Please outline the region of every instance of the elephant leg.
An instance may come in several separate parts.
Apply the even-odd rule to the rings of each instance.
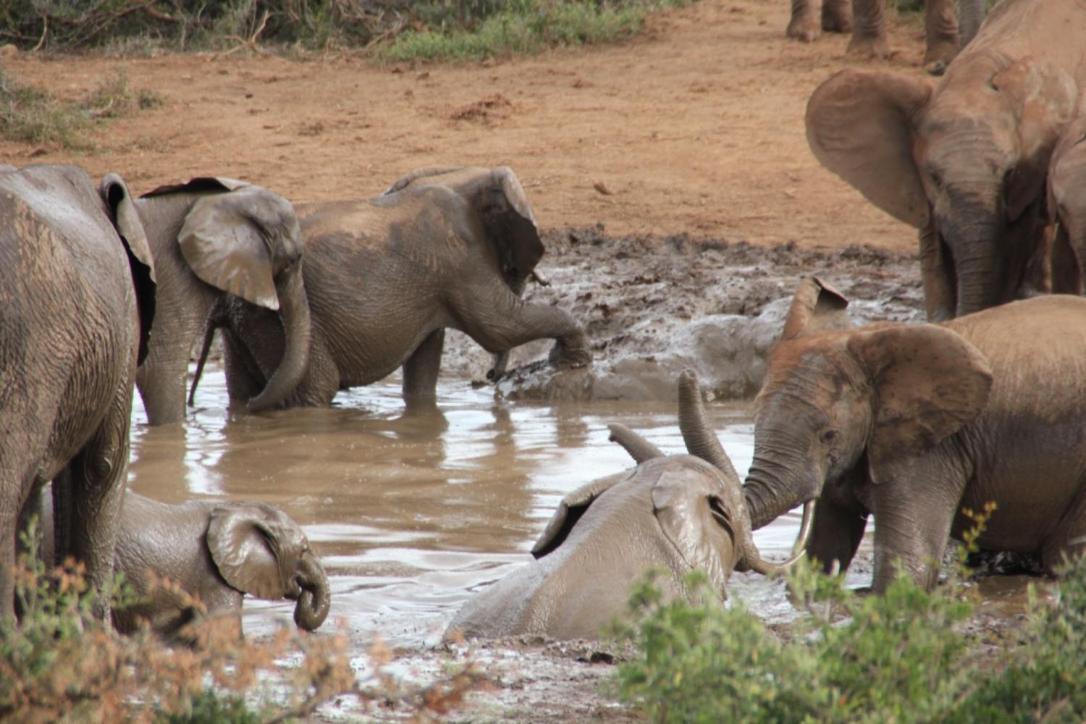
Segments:
[[[822,0],[821,23],[822,30],[827,32],[844,33],[850,32],[852,28],[852,19],[851,8],[849,0]]]
[[[848,47],[848,54],[863,58],[876,58],[885,59],[891,55],[886,29],[885,18],[885,0],[853,0],[853,34]]]
[[[136,382],[145,410],[150,425],[167,424],[184,420],[186,408],[185,403],[187,376],[188,352],[160,360],[149,357],[137,371]]]
[[[816,14],[816,0],[791,0],[791,17],[786,32],[787,37],[810,43],[820,35],[818,18]],[[824,0],[828,3],[836,0]]]
[[[436,388],[443,348],[445,333],[444,329],[438,329],[431,333],[419,346],[403,364],[403,396],[409,407],[419,404],[431,407],[436,399]]]
[[[956,306],[956,297],[953,271],[944,246],[941,241],[933,223],[930,223],[919,232],[919,252],[927,318],[929,322],[938,322],[953,319]]]
[[[836,561],[840,571],[847,570],[861,542],[869,514],[858,505],[852,506],[840,505],[822,498],[817,499],[811,535],[806,550],[809,557],[821,563],[824,572],[830,573]]]
[[[1084,484],[1052,533],[1042,546],[1042,562],[1046,573],[1053,575],[1072,557],[1086,552],[1086,484]]]
[[[875,526],[874,540],[875,548],[873,590],[883,593],[896,576],[899,569],[920,585],[930,589],[936,584],[943,554],[966,483],[967,474],[939,454],[928,454],[921,458],[911,460],[899,469],[884,472],[885,481],[873,486]]]
[[[942,75],[959,50],[959,40],[958,25],[953,0],[925,0],[925,22],[926,50],[924,58],[924,69],[932,75]]]

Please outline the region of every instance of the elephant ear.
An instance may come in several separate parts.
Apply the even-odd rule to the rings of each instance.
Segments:
[[[263,504],[244,504],[216,507],[211,511],[206,540],[212,559],[223,578],[231,587],[259,598],[273,600],[283,598],[290,590],[290,580],[293,573],[293,561],[309,546],[299,527],[279,510]]]
[[[802,280],[797,288],[782,331],[781,340],[786,341],[808,334],[826,331],[847,329],[851,325],[846,309],[849,302],[843,294],[818,277],[807,277]]]
[[[873,427],[867,447],[872,482],[886,482],[888,468],[896,461],[930,450],[977,417],[987,404],[993,379],[990,365],[982,352],[960,335],[944,327],[928,324],[915,325],[894,325],[855,334],[847,342],[847,349],[860,363],[866,372],[873,391]]]
[[[847,69],[836,73],[818,87],[809,99],[806,112],[807,139],[814,155],[827,168],[858,190],[871,202],[894,217],[919,229],[927,224],[929,213],[928,203],[912,154],[914,125],[932,94],[930,82],[902,74]]]
[[[562,545],[576,524],[594,501],[612,487],[634,475],[634,470],[627,473],[614,475],[593,481],[569,493],[561,500],[557,509],[532,549],[531,554],[537,559],[544,557]]]
[[[720,486],[713,483],[720,474],[705,464],[705,470],[689,466],[668,466],[654,483],[651,494],[654,514],[663,533],[689,567],[706,573],[715,589],[723,591],[735,563],[733,559],[735,549],[732,532],[723,521],[728,515]]]
[[[1045,194],[1045,181],[1053,151],[1067,125],[1075,115],[1078,91],[1074,79],[1064,71],[1049,63],[1028,56],[1018,60],[992,77],[991,83],[1007,100],[1016,114],[1018,122],[1019,160],[1009,180],[1005,193],[1007,217],[1012,221],[1018,218],[1032,202]]]
[[[129,259],[131,273],[136,294],[140,326],[140,337],[138,357],[138,364],[142,364],[146,357],[155,312],[157,283],[152,255],[143,225],[125,181],[118,175],[112,173],[105,176],[99,186],[99,193],[108,209],[112,223],[124,243]]]
[[[280,196],[258,186],[246,185],[226,193],[213,193],[202,196],[193,205],[186,217],[178,236],[182,254],[195,275],[210,285],[262,307],[277,311],[280,305],[275,284],[275,275],[287,266],[301,260],[302,242],[299,224],[291,204]]]

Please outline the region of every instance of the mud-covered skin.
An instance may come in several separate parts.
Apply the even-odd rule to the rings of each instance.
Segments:
[[[150,259],[140,230],[129,227],[123,239],[113,226],[114,205],[129,197],[121,179],[110,176],[104,199],[86,172],[71,166],[30,166],[21,170],[0,166],[0,333],[0,619],[14,614],[12,571],[19,527],[37,507],[39,489],[56,478],[53,496],[59,522],[56,539],[58,550],[85,563],[91,585],[102,591],[111,581],[118,512],[124,492],[129,453],[130,410],[136,364],[141,345],[141,309],[145,326],[151,324],[153,289]],[[109,611],[108,600],[97,601],[96,611],[104,616]]]
[[[835,559],[846,569],[859,543],[868,514],[876,517],[874,589],[884,590],[899,562],[918,583],[933,586],[947,537],[959,535],[973,524],[959,512],[963,506],[979,511],[990,500],[999,506],[977,543],[984,550],[1038,553],[1050,574],[1086,531],[1086,437],[1082,433],[1081,413],[1086,397],[1086,298],[1057,295],[1016,302],[937,325],[880,324],[848,329],[842,296],[811,279],[800,286],[756,404],[754,458],[743,490],[754,527],[760,527],[800,502],[817,498],[815,524],[808,552],[829,567]]]
[[[815,90],[808,103],[806,118],[808,140],[817,159],[890,215],[917,228],[928,318],[936,322],[1037,293],[1044,287],[1033,272],[1044,264],[1035,260],[1044,254],[1044,227],[1047,219],[1045,181],[1053,148],[1075,112],[1079,87],[1086,81],[1086,67],[1079,35],[1086,22],[1086,6],[1075,0],[1009,0],[995,8],[972,43],[956,58],[938,84],[898,73],[850,69],[835,74]]]
[[[523,301],[517,293],[544,252],[534,220],[517,178],[509,168],[489,169],[441,169],[411,174],[374,199],[299,205],[305,247],[304,279],[312,320],[308,368],[285,405],[328,405],[338,390],[377,381],[403,365],[405,401],[415,404],[433,405],[446,328],[461,330],[492,355],[540,338],[554,339],[558,367],[582,367],[591,360],[582,326],[564,309]],[[282,351],[282,334],[271,315],[254,308],[231,304],[224,329],[224,345],[229,392],[233,400],[246,400],[276,365]]]

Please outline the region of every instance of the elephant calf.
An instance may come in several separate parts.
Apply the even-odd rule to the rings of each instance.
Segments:
[[[330,605],[330,589],[322,567],[299,525],[279,509],[260,503],[222,503],[195,501],[178,504],[163,503],[129,492],[124,499],[114,559],[115,570],[123,573],[142,603],[112,613],[115,627],[124,634],[136,630],[143,620],[149,622],[153,630],[168,638],[177,636],[200,613],[190,599],[197,598],[210,614],[231,612],[240,614],[244,594],[270,600],[285,598],[298,601],[293,616],[298,627],[314,631],[326,618]],[[44,553],[47,561],[53,558],[50,546],[52,528],[51,507],[45,498],[43,508]],[[183,588],[183,593],[155,582],[166,577]]]
[[[1082,294],[1086,280],[1086,104],[1078,118],[1066,128],[1053,154],[1048,177],[1048,210],[1052,220],[1056,222],[1056,233],[1052,249],[1052,291]]]
[[[722,447],[706,425],[695,375],[687,370],[680,378],[680,426],[690,455],[664,456],[658,449],[628,429],[614,424],[611,439],[623,445],[639,464],[634,469],[589,483],[566,496],[531,552],[535,559],[468,602],[451,622],[447,635],[489,638],[533,633],[559,639],[596,638],[605,625],[626,610],[630,585],[652,568],[661,568],[670,574],[659,579],[667,595],[684,596],[682,576],[695,569],[705,572],[714,587],[722,593],[732,570],[739,564],[767,573],[778,568],[761,560],[752,539],[736,472]],[[810,518],[809,508],[804,515],[804,530]]]

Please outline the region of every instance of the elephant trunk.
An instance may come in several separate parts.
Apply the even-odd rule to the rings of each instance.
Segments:
[[[294,612],[294,622],[302,629],[312,631],[318,628],[326,618],[330,608],[330,589],[324,571],[313,552],[308,552],[299,564],[297,576],[301,591]]]
[[[792,460],[781,463],[775,462],[766,455],[756,452],[743,487],[744,501],[749,513],[753,530],[763,527],[801,503],[817,497],[817,490],[810,492],[810,481],[792,480],[791,469],[806,469],[806,462],[799,460]]]
[[[957,7],[960,47],[964,48],[976,35],[984,18],[985,12],[986,0],[957,0]]]
[[[284,351],[278,366],[262,391],[248,402],[248,411],[257,412],[272,408],[280,404],[299,384],[307,368],[310,343],[311,324],[310,311],[302,277],[302,264],[299,260],[291,270],[287,270],[275,281],[280,305],[280,317],[284,331]]]
[[[493,354],[493,362],[491,370],[486,375],[487,380],[495,383],[501,380],[507,370],[510,353],[510,349]],[[509,287],[518,299],[522,297],[527,285],[528,276],[524,276],[512,279],[508,273],[507,273],[503,275]]]
[[[955,204],[955,212],[944,219],[937,219],[938,228],[952,253],[957,281],[957,295],[956,316],[961,316],[982,310],[999,304],[1005,281],[998,249],[1002,229],[1000,204],[974,201]],[[984,194],[989,197],[998,198],[997,194]]]

